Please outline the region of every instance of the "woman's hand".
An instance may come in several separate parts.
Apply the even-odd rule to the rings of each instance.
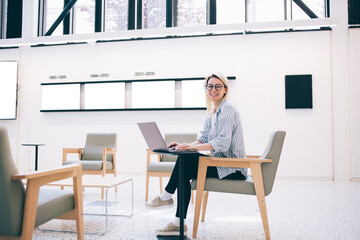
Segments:
[[[169,148],[177,149],[175,148],[180,144],[176,142],[173,142],[169,144],[168,147]]]
[[[196,150],[195,146],[197,145],[187,143],[183,143],[178,145],[177,145],[175,149],[178,150]]]

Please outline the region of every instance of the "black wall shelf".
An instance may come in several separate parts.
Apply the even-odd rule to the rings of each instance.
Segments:
[[[108,80],[90,81],[86,81],[66,82],[46,82],[40,84],[42,85],[52,85],[71,84],[84,84],[107,83],[130,82],[139,82],[158,81],[179,81],[198,80],[203,80],[206,78],[202,77],[192,77],[188,78],[170,78],[150,79],[142,79],[122,80]],[[234,76],[227,76],[228,80],[236,80],[236,77]]]
[[[128,108],[126,109],[70,109],[52,110],[40,110],[40,112],[92,112],[111,111],[159,111],[178,110],[206,110],[206,108]]]

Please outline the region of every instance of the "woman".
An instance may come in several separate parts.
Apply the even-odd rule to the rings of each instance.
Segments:
[[[205,84],[208,116],[205,121],[204,128],[200,133],[200,137],[194,143],[183,143],[181,144],[174,142],[168,146],[180,150],[190,149],[200,151],[211,151],[212,156],[216,157],[235,158],[245,158],[245,153],[243,137],[243,132],[239,114],[236,108],[226,100],[228,95],[228,79],[221,74],[213,74],[205,78]],[[191,195],[191,180],[197,178],[199,155],[183,155],[187,158],[183,160],[184,166],[184,218],[186,218],[187,211]],[[147,208],[158,209],[173,206],[173,201],[172,197],[178,185],[178,161],[177,161],[165,190],[162,194],[150,202],[146,203]],[[247,169],[243,168],[213,167],[208,167],[207,173],[207,177],[215,177],[221,179],[246,179],[247,175]],[[178,205],[175,220],[171,222],[163,229],[157,230],[156,234],[162,236],[179,235],[180,230],[179,207]],[[184,229],[184,236],[188,232],[185,224]]]

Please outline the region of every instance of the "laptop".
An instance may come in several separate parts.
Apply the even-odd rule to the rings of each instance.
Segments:
[[[154,122],[145,122],[141,123],[137,123],[147,144],[151,151],[155,152],[164,153],[175,153],[173,154],[182,153],[184,154],[189,153],[198,153],[198,151],[194,150],[177,150],[170,148],[167,147],[167,145],[164,140],[156,123]]]

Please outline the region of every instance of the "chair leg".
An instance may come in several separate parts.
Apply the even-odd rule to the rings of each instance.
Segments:
[[[205,220],[205,218],[207,206],[209,191],[206,191],[203,198],[202,214],[201,218],[201,222],[204,222]]]
[[[191,193],[191,204],[194,204],[194,190],[192,190]]]
[[[22,228],[22,234],[21,239],[31,239],[33,238],[33,234],[36,217],[37,209],[37,205],[39,193],[39,186],[35,186],[35,184],[31,184],[30,180],[27,185],[25,200],[24,212]]]
[[[260,163],[256,164],[257,163],[252,163],[250,164],[252,176],[254,183],[257,198],[263,224],[266,240],[270,240],[270,235],[269,224],[268,220],[266,204],[265,197],[263,182],[263,180]]]
[[[197,236],[198,227],[200,214],[201,207],[203,194],[204,193],[204,189],[206,177],[207,168],[206,163],[202,162],[204,161],[199,161],[198,173],[197,184],[196,194],[195,209],[194,217],[193,232],[193,238],[196,238]]]
[[[160,194],[162,194],[162,177],[159,177],[160,187]]]
[[[79,171],[78,174],[78,176],[74,178],[73,177],[73,182],[74,188],[73,186],[74,191],[75,209],[75,215],[77,234],[77,240],[84,240],[84,231],[83,212],[83,198],[80,186],[82,186],[82,180],[80,176],[81,176]]]
[[[148,202],[148,197],[149,183],[149,176],[147,171],[146,176],[146,182],[145,197],[145,202]]]

